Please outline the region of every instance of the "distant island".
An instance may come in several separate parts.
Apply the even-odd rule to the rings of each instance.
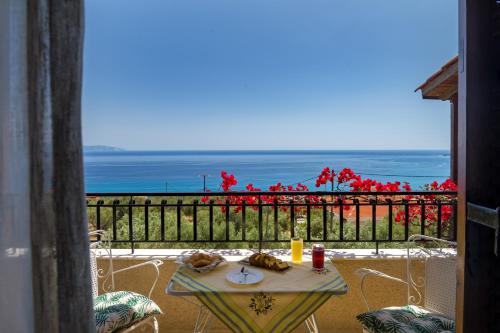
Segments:
[[[99,145],[91,145],[89,146],[84,146],[83,148],[84,152],[102,152],[121,151],[125,151],[125,149],[120,148],[111,146]]]

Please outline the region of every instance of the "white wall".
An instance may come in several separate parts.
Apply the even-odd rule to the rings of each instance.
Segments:
[[[0,296],[0,331],[14,333],[20,332],[29,333],[34,331],[33,326],[32,283],[30,245],[29,152],[27,112],[26,47],[26,0],[0,0]]]

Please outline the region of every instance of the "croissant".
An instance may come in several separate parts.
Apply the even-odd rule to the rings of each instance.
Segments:
[[[259,267],[280,272],[285,270],[289,268],[289,264],[271,255],[264,253],[256,253],[249,257],[249,263],[253,266]]]

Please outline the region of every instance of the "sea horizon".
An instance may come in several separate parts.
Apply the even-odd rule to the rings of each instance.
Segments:
[[[84,152],[85,187],[87,192],[180,192],[203,191],[203,175],[205,175],[206,188],[212,191],[220,190],[220,172],[225,171],[236,176],[238,183],[233,189],[242,191],[248,182],[266,191],[269,186],[280,182],[285,185],[305,184],[312,190],[321,190],[330,188],[315,188],[314,179],[325,166],[337,171],[347,166],[364,177],[384,181],[394,181],[409,182],[415,190],[435,180],[442,181],[449,177],[450,159],[449,149],[343,150],[305,150],[299,149],[259,150],[139,150],[98,151]]]
[[[84,153],[106,153],[111,151],[107,150],[85,151],[85,148],[90,147],[104,147],[118,149],[112,152],[385,152],[383,151],[392,152],[410,152],[429,151],[431,152],[436,151],[449,153],[449,149],[445,148],[424,148],[392,149],[316,149],[289,149],[285,148],[281,149],[209,149],[139,149],[133,149],[114,146],[100,145],[84,145]]]

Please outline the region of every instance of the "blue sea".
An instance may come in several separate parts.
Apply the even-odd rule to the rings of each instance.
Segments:
[[[407,181],[416,189],[435,180],[443,181],[450,175],[450,158],[449,151],[441,150],[423,151],[372,151],[130,151],[88,152],[84,154],[85,187],[87,192],[162,192],[201,191],[203,187],[203,175],[206,175],[206,187],[213,191],[218,191],[221,180],[220,173],[223,169],[237,178],[238,184],[235,189],[244,189],[245,184],[252,183],[263,190],[278,182],[287,185],[301,182],[314,189],[314,179],[325,166],[338,170],[347,167],[363,176],[382,181]]]

